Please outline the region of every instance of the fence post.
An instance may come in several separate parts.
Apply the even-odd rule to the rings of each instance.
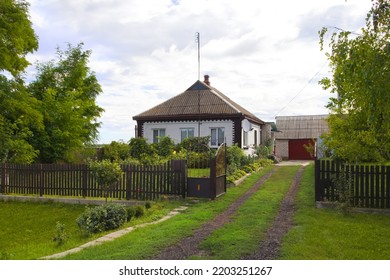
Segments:
[[[88,181],[88,177],[89,173],[88,166],[89,165],[85,164],[83,166],[83,176],[82,193],[82,197],[85,198],[87,197],[87,191]]]
[[[40,196],[41,198],[44,194],[44,183],[43,168],[43,164],[39,164],[39,170],[40,174],[39,172],[40,180]]]
[[[188,174],[187,167],[187,161],[185,160],[181,160],[181,175],[182,181],[181,179],[182,189],[181,187],[182,193],[182,197],[184,198],[186,197],[187,189],[187,178]]]
[[[315,201],[320,201],[322,200],[321,193],[320,176],[320,160],[316,159],[315,162]]]
[[[131,193],[132,175],[132,170],[131,165],[128,164],[125,169],[126,171],[126,200],[130,200],[131,198]]]
[[[390,166],[386,166],[386,208],[390,208]]]
[[[5,173],[6,171],[5,164],[0,164],[0,172],[1,176],[0,187],[0,194],[3,194],[5,189]]]

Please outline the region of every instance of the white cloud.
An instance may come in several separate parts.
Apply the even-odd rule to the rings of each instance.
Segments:
[[[33,23],[40,40],[40,50],[29,59],[44,61],[54,57],[55,48],[67,42],[75,44],[81,41],[85,43],[85,48],[92,50],[90,66],[96,73],[104,92],[96,101],[106,110],[102,116],[101,143],[121,139],[128,141],[134,134],[134,122],[132,117],[182,92],[197,80],[197,51],[194,32],[201,32],[201,74],[209,74],[212,84],[242,106],[255,113],[262,119],[272,121],[275,115],[317,114],[326,112],[325,106],[330,95],[322,90],[317,81],[327,74],[325,54],[320,52],[317,32],[324,26],[334,26],[355,31],[364,26],[364,20],[371,5],[370,0],[352,1],[339,0],[319,1],[304,0],[296,1],[259,1],[245,0],[237,1],[215,0],[134,0],[130,1],[112,0],[74,0],[68,1],[54,0],[46,1],[32,0],[30,10]]]

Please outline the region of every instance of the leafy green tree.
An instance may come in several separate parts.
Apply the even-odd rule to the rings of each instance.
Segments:
[[[333,74],[332,78],[325,78],[320,81],[325,89],[329,89],[338,97],[331,98],[327,106],[332,111],[328,121],[330,131],[325,140],[326,146],[333,152],[336,157],[353,162],[381,162],[390,160],[390,32],[390,0],[376,0],[366,18],[366,26],[361,30],[361,34],[353,34],[347,31],[333,33],[330,42],[330,53],[327,54]],[[320,33],[321,50],[323,48],[325,35],[328,31],[325,27]]]
[[[120,179],[123,173],[120,165],[116,162],[112,162],[109,160],[104,160],[100,161],[89,161],[89,167],[93,176],[94,176],[98,184],[102,189],[104,191],[104,195],[107,202],[109,192],[115,187],[115,185]]]
[[[168,157],[172,156],[174,150],[176,145],[175,144],[173,140],[170,137],[167,136],[160,138],[158,143],[156,143],[152,144],[152,146],[158,155],[162,157]]]
[[[71,161],[71,155],[77,150],[85,144],[93,143],[98,138],[98,128],[101,126],[97,119],[103,111],[95,102],[96,97],[102,92],[101,86],[98,82],[94,72],[92,72],[88,66],[89,59],[91,51],[82,51],[83,44],[81,43],[74,47],[70,43],[65,51],[57,49],[57,61],[51,61],[46,63],[42,63],[37,66],[37,72],[36,80],[29,85],[29,92],[41,102],[41,111],[44,117],[44,130],[34,132],[34,137],[31,138],[31,142],[35,149],[40,151],[38,161],[48,163],[64,161]]]
[[[137,138],[132,138],[129,143],[130,149],[130,156],[138,160],[141,160],[143,157],[152,155],[152,150],[150,146],[147,142],[145,138],[139,137],[135,137]]]
[[[130,154],[130,148],[128,144],[115,141],[113,141],[108,145],[104,145],[103,149],[102,156],[103,159],[107,159],[111,161],[124,161],[129,158]]]
[[[37,110],[39,102],[28,94],[20,75],[29,64],[25,57],[27,54],[36,50],[38,46],[38,41],[33,29],[28,14],[28,3],[25,1],[1,0],[0,3],[0,162],[27,163],[33,162],[39,152],[29,143],[29,138],[33,135],[32,126],[36,131],[42,128],[42,116]],[[13,75],[11,79],[7,73],[3,74],[2,72],[7,72]]]
[[[25,57],[27,54],[37,50],[38,46],[38,40],[31,23],[28,12],[29,4],[23,0],[1,0],[0,3],[0,71],[8,71],[14,76],[16,76],[26,68],[29,64]]]
[[[25,163],[29,163],[33,162],[39,152],[29,143],[29,140],[33,135],[32,127],[37,131],[42,129],[42,116],[37,109],[40,103],[34,98],[28,95],[23,84],[6,78],[0,74],[0,162]]]

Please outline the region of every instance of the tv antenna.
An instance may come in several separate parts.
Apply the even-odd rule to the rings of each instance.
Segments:
[[[198,80],[200,80],[200,34],[201,33],[197,32],[195,34],[195,40],[197,44],[198,58]]]

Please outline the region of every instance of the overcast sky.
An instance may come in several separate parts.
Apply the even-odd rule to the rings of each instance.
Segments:
[[[331,94],[322,90],[318,82],[323,77],[329,75],[325,52],[320,52],[318,31],[325,26],[357,32],[364,26],[366,15],[371,6],[371,0],[282,0],[276,1],[230,0],[30,0],[30,16],[39,39],[39,50],[28,58],[33,64],[37,61],[43,62],[54,58],[56,46],[65,49],[66,43],[77,44],[82,41],[92,53],[89,66],[95,73],[104,91],[96,101],[106,111],[102,114],[99,144],[122,140],[126,142],[133,136],[135,123],[132,117],[184,91],[198,79],[198,60],[195,33],[200,32],[201,60],[201,81],[206,73],[210,76],[210,84],[264,121],[275,121],[275,116],[318,114],[327,114],[325,106]]]

